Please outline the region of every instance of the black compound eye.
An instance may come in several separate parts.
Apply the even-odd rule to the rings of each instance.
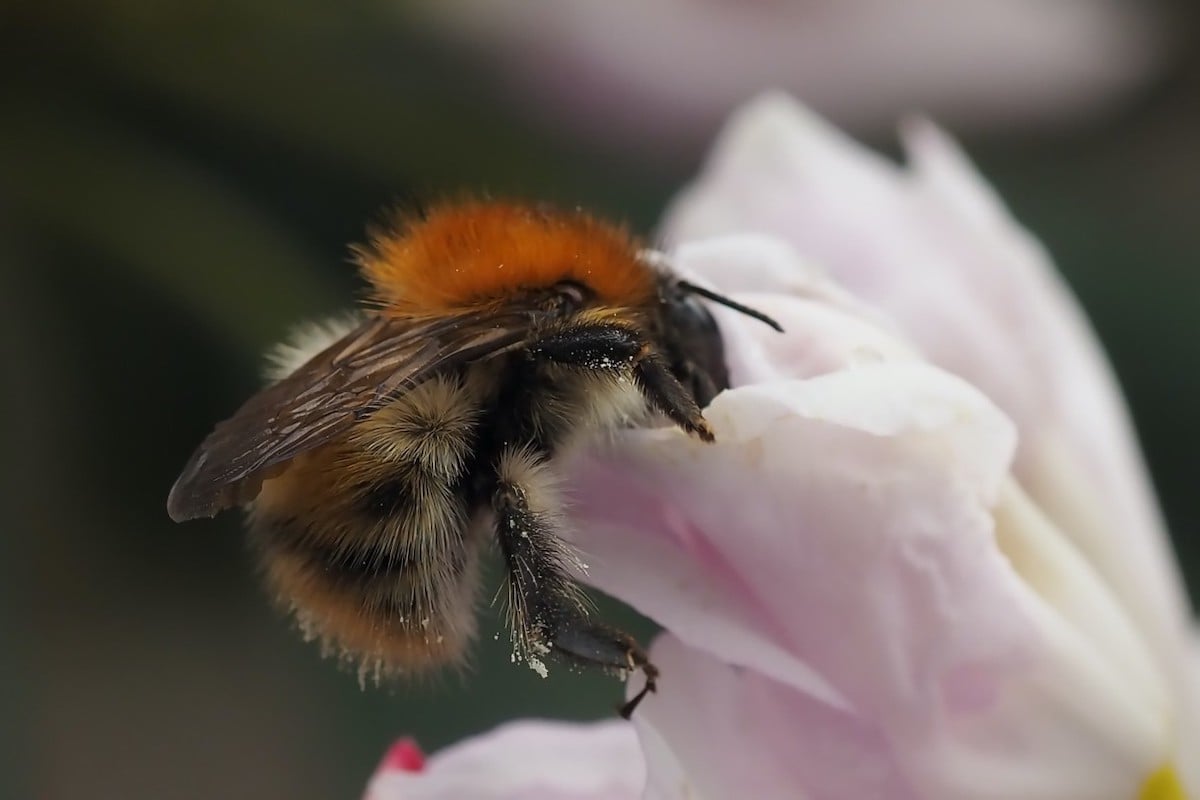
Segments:
[[[703,404],[712,397],[702,397],[728,387],[728,372],[725,364],[723,343],[717,323],[700,298],[675,285],[665,297],[668,348],[678,377],[687,383],[691,383],[699,401]]]
[[[690,294],[685,296],[679,306],[681,316],[687,318],[683,324],[698,334],[719,337],[719,330],[713,317],[700,298]]]
[[[714,318],[702,299],[692,294],[680,291],[668,304],[668,317],[672,325],[681,330],[685,331],[691,336],[703,336],[719,338],[719,330]]]

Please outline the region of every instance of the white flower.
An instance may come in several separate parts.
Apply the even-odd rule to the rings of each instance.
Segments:
[[[569,464],[577,536],[594,584],[654,618],[666,629],[650,653],[662,672],[659,691],[637,710],[633,733],[610,723],[573,729],[564,754],[549,745],[512,767],[511,730],[468,746],[479,758],[461,766],[479,784],[506,786],[506,793],[457,794],[443,776],[388,784],[386,769],[373,785],[371,798],[631,797],[668,798],[897,798],[903,800],[1178,800],[1185,797],[1181,774],[1200,765],[1200,754],[1182,738],[1196,711],[1186,694],[1194,675],[1181,592],[1114,387],[1089,332],[1041,253],[1011,222],[947,142],[926,126],[909,135],[917,166],[908,174],[865,153],[783,98],[771,96],[739,114],[702,177],[667,218],[675,267],[778,319],[786,335],[717,308],[735,388],[718,396],[706,412],[718,441],[706,446],[672,429],[631,432],[611,448]],[[565,772],[579,780],[566,788],[552,782]],[[455,771],[452,750],[439,774]]]
[[[587,726],[548,721],[510,723],[490,733],[452,747],[426,760],[412,741],[399,741],[385,757],[367,792],[365,800],[617,800],[634,800],[641,797],[645,779],[642,755],[637,739],[627,724],[613,721]]]
[[[715,234],[753,232],[778,236],[860,298],[886,313],[929,359],[978,386],[1016,422],[1021,435],[1015,471],[1026,490],[1091,562],[1133,617],[1160,670],[1183,692],[1192,675],[1184,673],[1190,626],[1185,595],[1114,378],[1083,315],[1057,275],[1043,248],[1013,221],[952,142],[927,122],[912,122],[903,133],[911,164],[907,171],[867,152],[783,95],[767,95],[748,106],[729,124],[701,177],[675,203],[664,224],[667,239],[684,242]]]

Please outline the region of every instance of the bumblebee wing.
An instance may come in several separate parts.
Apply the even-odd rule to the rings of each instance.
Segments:
[[[171,490],[167,511],[175,521],[211,516],[228,507],[250,501],[257,495],[263,480],[281,472],[287,461],[336,437],[379,406],[440,371],[499,354],[528,341],[542,312],[526,309],[508,309],[501,312],[424,320],[371,318],[287,376],[251,397],[231,418],[217,425],[192,456]]]

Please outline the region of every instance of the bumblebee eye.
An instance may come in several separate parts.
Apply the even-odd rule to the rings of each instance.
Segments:
[[[705,405],[714,392],[728,387],[728,374],[724,359],[723,341],[717,323],[700,298],[677,284],[667,290],[664,297],[666,323],[670,329],[666,337],[674,371],[681,381],[690,385],[698,402]]]
[[[675,314],[677,323],[694,334],[701,335],[718,335],[719,331],[712,315],[697,296],[688,294],[684,296],[675,306]]]

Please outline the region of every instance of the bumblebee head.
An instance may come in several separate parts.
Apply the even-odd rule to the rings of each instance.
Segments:
[[[703,407],[719,392],[729,387],[729,378],[721,332],[715,320],[703,301],[714,302],[761,321],[782,333],[782,327],[769,317],[710,290],[682,280],[664,271],[660,278],[659,295],[663,320],[662,338],[676,376],[684,385],[691,388],[698,404]]]

